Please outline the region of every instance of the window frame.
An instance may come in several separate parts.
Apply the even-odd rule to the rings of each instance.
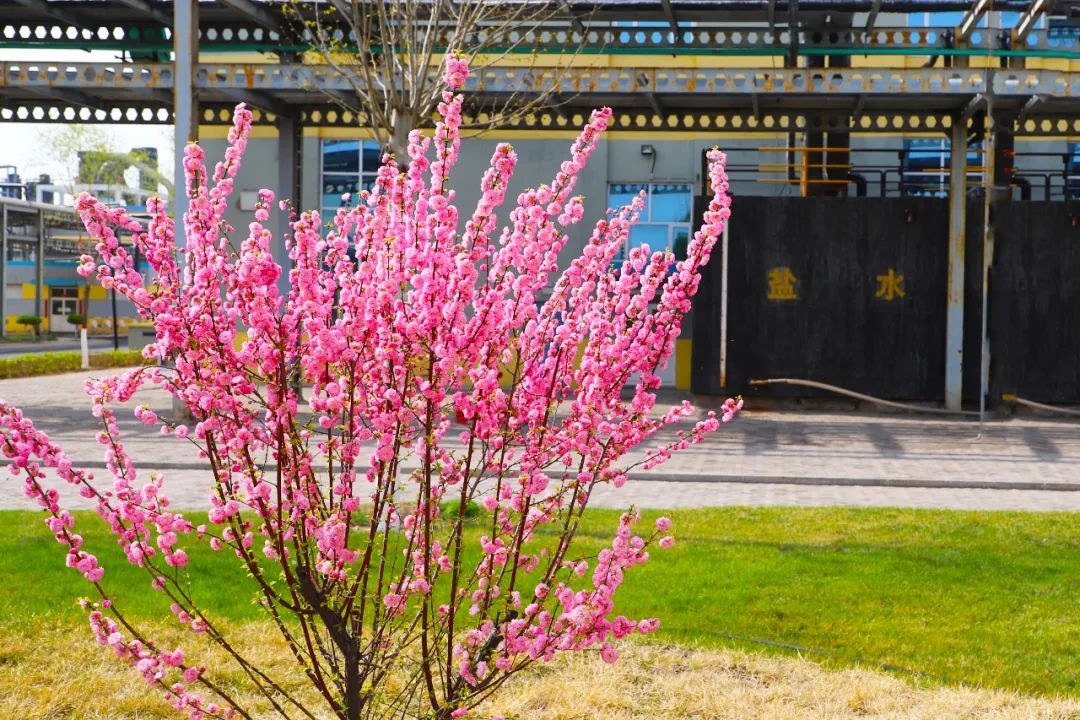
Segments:
[[[330,207],[324,205],[327,194],[325,190],[327,177],[345,179],[357,182],[357,192],[353,194],[354,198],[365,185],[365,181],[369,180],[373,183],[377,175],[381,162],[382,153],[377,141],[369,138],[353,138],[320,138],[319,147],[320,164],[319,169],[319,205],[320,213],[325,217],[334,214],[342,205],[339,199],[338,206]],[[358,141],[357,153],[358,157],[358,173],[327,171],[325,166],[326,154],[325,150],[327,143]],[[369,170],[364,167],[364,154],[365,146],[372,146],[379,150],[379,156],[380,160],[373,169]]]
[[[634,230],[640,227],[662,225],[667,227],[667,243],[664,248],[675,252],[675,244],[678,231],[685,230],[687,247],[692,236],[694,185],[692,180],[684,179],[669,179],[661,180],[651,179],[649,180],[626,180],[607,183],[607,204],[609,210],[616,211],[622,206],[615,207],[612,203],[613,188],[620,186],[644,186],[647,191],[645,207],[634,226],[623,243],[623,247],[614,260],[616,268],[629,256],[631,247],[637,247],[643,243],[633,241]],[[688,219],[684,221],[676,220],[652,220],[653,206],[654,186],[681,185],[686,187],[686,196],[689,200]],[[681,258],[677,252],[676,261],[684,259],[686,254],[684,246]],[[647,242],[652,252],[660,251]]]
[[[1063,194],[1066,199],[1075,199],[1080,198],[1080,142],[1068,142],[1066,146],[1067,148],[1067,159],[1064,180]]]
[[[949,171],[952,151],[950,138],[915,138],[905,137],[903,141],[903,154],[899,169],[900,179],[900,192],[901,196],[944,197],[948,195],[949,179]],[[967,145],[967,181],[978,181],[982,176],[982,170],[971,170],[982,165],[986,147],[985,140]],[[918,163],[912,163],[913,157],[918,160],[936,155],[938,163],[937,167],[927,168]]]

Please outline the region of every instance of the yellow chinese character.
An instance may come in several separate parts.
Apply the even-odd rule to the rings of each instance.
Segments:
[[[797,299],[797,295],[795,291],[795,285],[797,279],[788,267],[777,267],[770,270],[768,274],[769,291],[766,299],[775,300],[793,300]]]
[[[879,286],[875,296],[891,302],[897,297],[902,298],[907,296],[902,286],[904,279],[904,275],[895,273],[894,268],[889,268],[886,274],[876,276]]]

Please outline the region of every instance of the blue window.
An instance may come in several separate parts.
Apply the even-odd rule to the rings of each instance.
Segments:
[[[947,195],[949,183],[949,173],[951,158],[950,143],[949,139],[906,139],[904,143],[904,151],[901,166],[901,193],[905,195],[942,196]],[[967,163],[968,168],[979,168],[982,164],[982,155],[979,144],[974,144],[968,148]],[[979,170],[969,170],[968,179],[977,181],[980,176]]]
[[[1068,156],[1065,189],[1065,194],[1067,198],[1074,199],[1080,198],[1080,143],[1069,143],[1068,148]]]
[[[653,252],[672,250],[679,261],[685,258],[690,235],[690,226],[692,210],[692,188],[689,183],[679,182],[661,183],[620,183],[609,186],[609,207],[616,210],[630,203],[643,190],[646,194],[646,204],[630,234],[627,246],[615,263],[621,263],[629,249],[644,244]]]
[[[322,141],[322,153],[321,202],[324,213],[331,213],[344,204],[341,197],[345,192],[355,196],[362,189],[369,189],[373,186],[380,163],[381,155],[378,143],[372,140],[340,139]]]
[[[960,25],[966,13],[961,11],[953,11],[951,12],[938,12],[908,13],[907,18],[909,27],[954,28]],[[1019,12],[992,11],[996,14],[994,25],[996,29],[1009,29],[1015,27],[1021,16]],[[976,27],[983,29],[989,27],[990,12],[986,12],[980,19]],[[1045,23],[1045,16],[1036,19],[1035,28],[1043,27]]]
[[[690,185],[679,183],[677,184],[656,184],[651,187],[649,200],[651,220],[675,223],[688,223],[691,219],[691,211],[692,201]]]
[[[324,174],[322,189],[322,207],[325,212],[331,213],[344,204],[355,205],[357,195],[360,189],[371,189],[374,185],[374,177],[334,175]],[[350,201],[346,204],[341,198],[346,193],[351,195]]]
[[[1071,39],[1080,37],[1080,26],[1071,24],[1068,18],[1062,17],[1051,17],[1041,16],[1034,27],[1038,27],[1046,17],[1048,34],[1051,38],[1062,39]]]
[[[626,205],[630,205],[634,198],[638,196],[641,191],[647,191],[648,185],[644,183],[623,183],[621,184],[614,184],[609,187],[609,209],[617,210]]]
[[[998,26],[1003,29],[1009,29],[1014,28],[1019,21],[1022,13],[1014,12],[1000,12],[999,15],[1000,20],[999,21]],[[1039,18],[1034,27],[1038,27],[1042,18]]]
[[[907,15],[909,26],[930,27],[951,28],[959,26],[964,16],[965,12],[928,12],[924,13],[910,13]],[[984,18],[980,23],[980,27],[985,24],[985,15]]]

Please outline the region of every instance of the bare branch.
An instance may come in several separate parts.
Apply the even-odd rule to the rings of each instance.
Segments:
[[[465,55],[477,76],[482,77],[485,67],[521,65],[524,58],[529,58],[523,69],[540,78],[529,87],[506,94],[487,95],[475,107],[464,127],[475,134],[519,121],[529,115],[565,105],[572,98],[561,85],[568,68],[573,66],[588,40],[587,16],[573,12],[566,1],[503,3],[486,0],[389,0],[382,2],[335,0],[310,12],[293,12],[294,21],[303,24],[319,60],[345,77],[353,93],[329,95],[327,100],[358,115],[379,141],[402,160],[409,131],[430,124],[443,90],[441,71],[447,51]]]

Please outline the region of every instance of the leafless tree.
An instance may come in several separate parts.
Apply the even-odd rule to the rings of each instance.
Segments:
[[[474,75],[482,82],[487,68],[512,65],[529,78],[528,86],[505,92],[472,92],[464,129],[478,131],[511,124],[544,108],[558,107],[569,99],[559,91],[563,76],[586,43],[585,15],[576,13],[568,0],[332,0],[321,3],[293,3],[291,14],[322,61],[346,78],[353,92],[331,95],[332,102],[355,113],[375,133],[376,139],[402,160],[409,132],[426,124],[434,113],[443,89],[440,71],[445,53],[451,50],[468,59]],[[540,58],[557,58],[541,67]],[[546,52],[534,52],[543,44]]]

